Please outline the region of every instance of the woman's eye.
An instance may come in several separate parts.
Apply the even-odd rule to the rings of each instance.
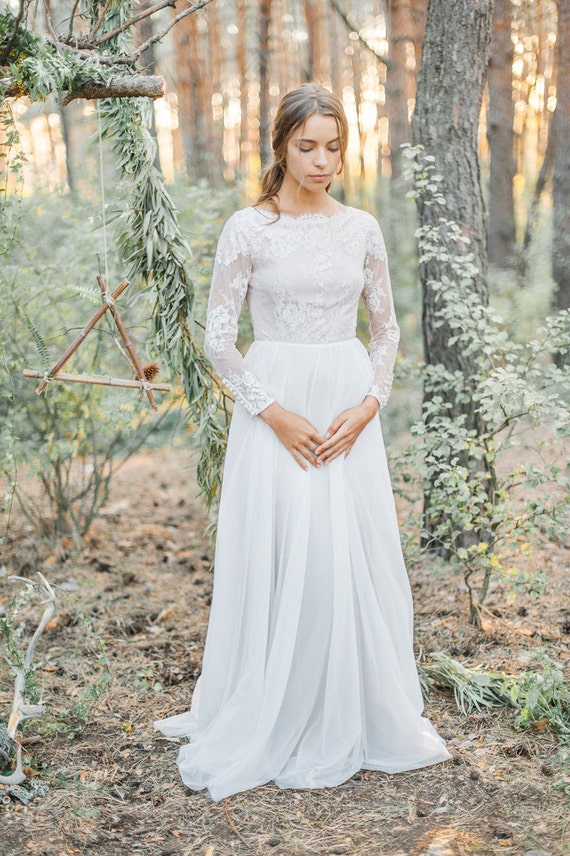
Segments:
[[[301,148],[300,146],[300,151],[303,153],[307,153],[311,151],[311,148]]]
[[[335,153],[339,151],[339,147],[338,146],[336,147],[332,147],[328,150],[331,152]]]

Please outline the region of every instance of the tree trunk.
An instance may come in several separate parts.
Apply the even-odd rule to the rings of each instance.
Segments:
[[[478,133],[480,108],[486,76],[494,0],[430,0],[419,76],[415,111],[412,124],[414,144],[419,144],[434,158],[436,171],[444,177],[441,186],[446,202],[427,205],[420,195],[417,206],[421,226],[437,228],[441,217],[455,221],[471,242],[466,249],[458,242],[456,252],[471,252],[477,272],[469,284],[474,299],[487,305],[488,295],[486,279],[487,261],[485,209],[481,186],[478,156]],[[449,345],[450,332],[447,325],[439,325],[436,315],[437,298],[430,282],[440,282],[447,272],[443,263],[431,260],[420,266],[423,308],[423,337],[425,360],[428,365],[443,365],[448,372],[459,372],[467,379],[472,375],[471,358],[466,357],[459,345]],[[450,406],[449,415],[465,417],[465,426],[479,433],[481,426],[474,401],[456,400],[451,389],[446,395]],[[424,496],[425,527],[428,533],[434,533],[440,519],[430,505],[429,486]],[[478,463],[468,460],[462,462],[472,470]]]
[[[308,34],[308,50],[307,65],[305,71],[305,76],[307,81],[322,82],[323,68],[323,15],[322,0],[303,0],[303,4]]]
[[[388,0],[387,21],[390,64],[387,70],[386,85],[386,100],[389,123],[391,175],[393,181],[401,176],[401,145],[410,141],[410,129],[408,112],[407,61],[407,43],[411,36],[411,20],[409,3],[399,0]]]
[[[261,167],[265,168],[271,162],[272,154],[270,134],[271,124],[268,70],[269,60],[269,33],[271,17],[271,0],[259,0],[259,148]]]
[[[237,0],[236,7],[236,19],[238,30],[236,52],[236,59],[240,91],[240,126],[239,149],[239,174],[244,177],[247,173],[250,149],[249,134],[248,109],[247,51],[247,9],[246,0]]]
[[[218,5],[214,3],[207,8],[207,43],[208,73],[206,77],[207,85],[204,92],[204,101],[203,110],[206,121],[206,131],[208,147],[208,176],[211,181],[218,182],[222,179],[224,167],[223,152],[224,118],[224,108],[222,90],[223,63]],[[213,96],[216,96],[219,102],[216,106],[216,114],[213,113]]]
[[[194,180],[204,175],[205,169],[204,155],[205,149],[203,134],[202,100],[201,96],[203,88],[202,81],[203,69],[196,15],[191,14],[178,23],[174,30],[176,57],[176,85],[179,107],[178,111],[186,171],[188,178]]]
[[[412,32],[411,36],[414,48],[416,76],[420,66],[423,40],[424,38],[426,25],[428,4],[428,0],[411,0],[411,12]]]
[[[553,184],[553,226],[552,249],[552,274],[557,287],[554,299],[554,307],[559,310],[570,308],[570,120],[570,4],[565,0],[558,0],[558,63],[557,104],[553,119],[556,142],[554,157]]]
[[[510,268],[513,262],[513,252],[516,236],[513,190],[513,184],[515,175],[513,122],[514,114],[512,79],[513,45],[511,38],[511,0],[495,0],[495,8],[489,66],[489,109],[487,132],[490,154],[489,217],[488,240],[489,262],[503,268]]]
[[[145,17],[137,24],[136,28],[138,44],[141,45],[152,39],[154,33],[153,20],[152,16]],[[147,49],[141,55],[140,62],[147,73],[152,76],[156,75],[157,64],[156,60],[155,45],[151,43]],[[157,170],[161,171],[160,156],[157,134],[155,112],[152,108],[150,133],[156,143],[156,153],[154,163]],[[146,2],[142,8],[148,8],[150,2]]]

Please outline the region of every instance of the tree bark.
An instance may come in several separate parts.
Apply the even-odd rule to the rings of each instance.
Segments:
[[[269,86],[268,72],[269,62],[269,34],[271,18],[271,0],[259,0],[259,151],[262,170],[271,162],[272,154],[270,134],[271,124]]]
[[[513,263],[513,252],[516,236],[513,188],[515,173],[514,148],[514,110],[512,80],[513,46],[511,38],[511,0],[495,0],[492,38],[488,74],[489,96],[489,109],[487,132],[490,154],[488,246],[489,262],[503,268],[510,268]]]
[[[447,202],[427,205],[421,195],[416,202],[421,226],[437,228],[441,217],[455,221],[471,242],[466,249],[458,242],[455,252],[472,253],[477,273],[468,284],[474,299],[486,305],[488,301],[487,281],[486,217],[480,178],[478,151],[479,115],[487,68],[494,0],[430,0],[419,75],[416,104],[412,125],[414,144],[419,144],[434,158],[436,171],[443,176],[442,193]],[[449,344],[450,332],[447,325],[439,325],[436,315],[437,298],[430,282],[440,282],[447,272],[444,263],[433,260],[421,264],[423,340],[425,357],[427,365],[442,365],[450,372],[460,372],[467,380],[471,375],[471,357],[466,357],[459,346]],[[452,391],[443,392],[450,405],[450,415],[464,416],[466,427],[479,433],[481,426],[474,401],[456,400]],[[424,495],[425,526],[428,533],[434,532],[439,518],[430,505],[429,486]],[[471,468],[477,467],[476,461],[464,461]]]
[[[556,143],[554,156],[553,185],[552,275],[557,287],[554,299],[554,307],[559,310],[570,308],[570,120],[570,4],[565,0],[558,0],[558,72],[556,109],[553,118]]]

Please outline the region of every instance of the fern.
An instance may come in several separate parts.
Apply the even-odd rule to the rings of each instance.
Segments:
[[[29,317],[25,310],[22,311],[25,323],[32,336],[40,358],[41,367],[44,372],[48,372],[50,368],[50,359],[46,344],[43,338]]]
[[[101,306],[101,290],[72,283],[66,286],[67,290],[78,294],[88,300],[92,304],[96,306]]]

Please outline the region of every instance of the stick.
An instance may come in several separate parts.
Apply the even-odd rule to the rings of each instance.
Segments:
[[[69,348],[52,369],[47,372],[47,379],[44,374],[44,380],[39,385],[36,390],[37,395],[41,394],[46,387],[49,381],[63,366],[75,352],[86,337],[110,306],[106,301],[95,314],[77,337]],[[123,291],[129,286],[129,280],[124,280],[111,295],[113,300],[117,299]]]
[[[143,367],[135,352],[127,331],[114,305],[112,304],[108,307],[124,342],[126,348],[136,368],[138,376],[145,391],[153,411],[157,412],[157,406],[149,384],[145,376]],[[100,286],[104,299],[108,293],[107,286],[101,275],[97,275],[97,280]]]
[[[63,373],[59,373],[51,379],[57,381],[77,383],[89,383],[99,385],[141,389],[141,384],[140,380],[132,379],[120,379],[109,377],[90,375],[76,375]],[[44,378],[44,373],[38,370],[23,369],[23,376],[31,378]],[[166,392],[171,390],[171,385],[164,383],[150,383],[149,385],[152,390],[164,391]]]
[[[15,676],[14,696],[11,714],[8,721],[7,729],[9,737],[17,742],[16,769],[8,776],[0,776],[0,784],[20,784],[26,779],[26,775],[23,771],[21,754],[23,749],[17,737],[17,730],[21,721],[40,716],[46,711],[43,705],[30,705],[25,703],[24,696],[26,678],[30,670],[33,656],[37,643],[47,624],[52,619],[57,607],[57,597],[52,587],[43,575],[38,572],[40,590],[44,597],[45,608],[38,626],[29,643],[21,666],[10,663]],[[28,585],[33,585],[29,579],[11,575],[10,580],[23,581]]]

